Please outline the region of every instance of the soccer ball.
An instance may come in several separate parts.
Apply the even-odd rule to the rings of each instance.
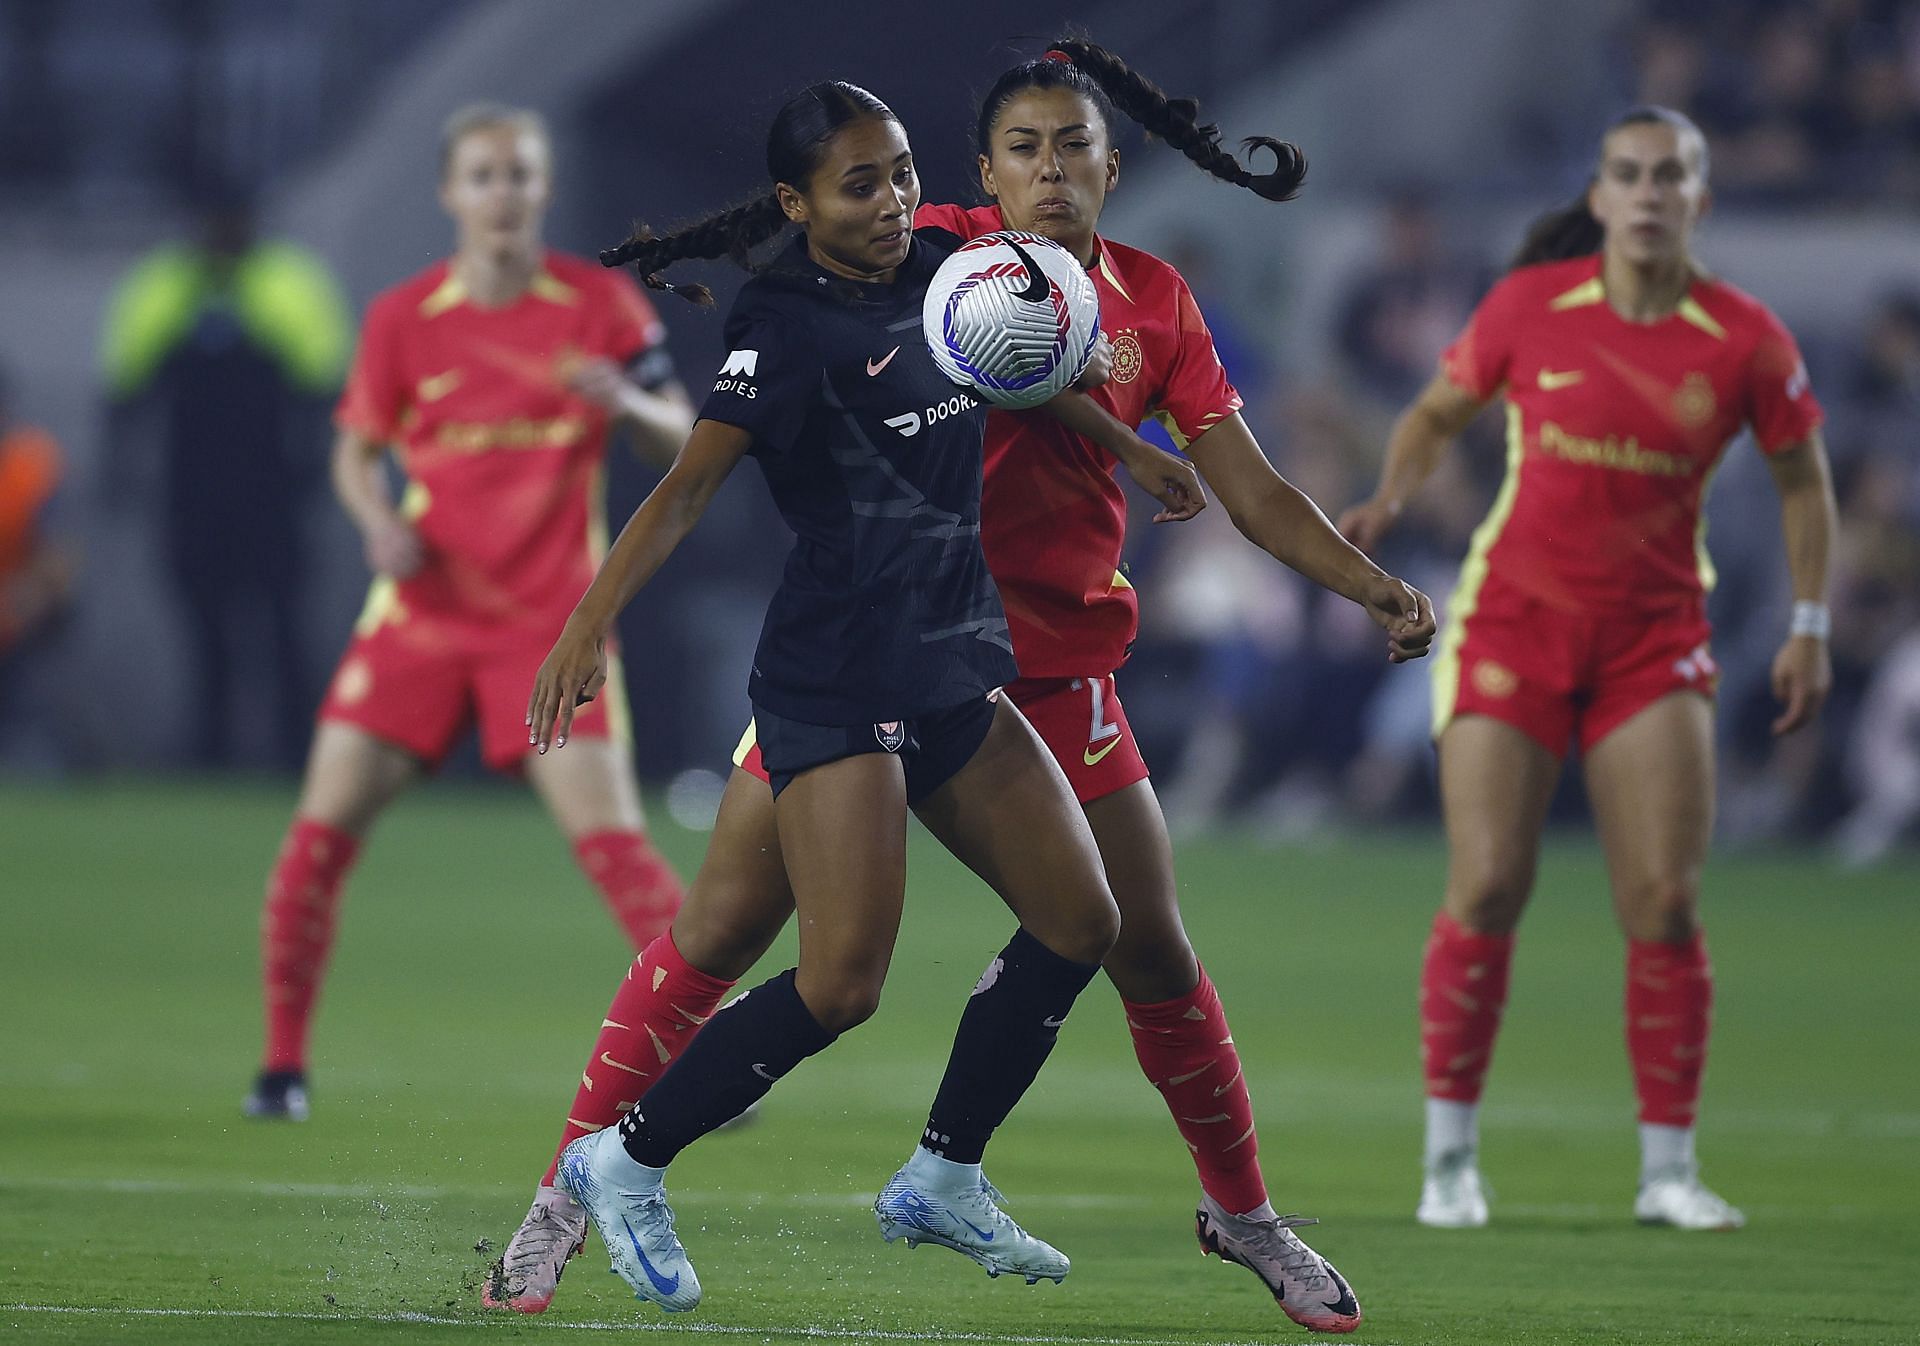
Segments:
[[[939,267],[926,292],[922,314],[925,334],[935,365],[950,379],[997,406],[1014,409],[1031,408],[1051,399],[1081,377],[1100,333],[1099,299],[1092,281],[1076,259],[1063,248],[1038,234],[1002,230],[965,243]]]

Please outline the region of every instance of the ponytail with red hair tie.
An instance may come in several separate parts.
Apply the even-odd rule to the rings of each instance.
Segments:
[[[1042,59],[1071,65],[1075,62],[1070,54],[1058,48],[1052,48],[1045,52]]]

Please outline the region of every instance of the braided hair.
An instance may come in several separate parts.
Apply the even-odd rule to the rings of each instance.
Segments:
[[[1218,125],[1198,123],[1199,105],[1194,99],[1170,98],[1154,82],[1130,67],[1114,52],[1088,41],[1070,37],[1054,42],[1043,57],[1020,64],[1002,74],[982,100],[975,129],[979,154],[991,156],[991,131],[1009,100],[1026,89],[1068,88],[1087,98],[1107,121],[1116,109],[1215,177],[1246,188],[1270,201],[1283,202],[1296,196],[1307,171],[1306,157],[1297,146],[1268,136],[1251,136],[1242,141],[1243,150],[1269,150],[1277,160],[1274,172],[1256,175],[1221,144]]]
[[[627,240],[598,254],[603,267],[633,264],[649,288],[667,291],[703,305],[712,305],[712,292],[704,285],[667,282],[659,273],[677,260],[727,257],[751,271],[751,250],[779,234],[789,222],[776,193],[769,193],[659,236],[642,222]],[[774,183],[801,189],[809,181],[833,136],[844,126],[864,118],[898,122],[892,110],[872,93],[848,82],[834,80],[811,85],[779,108],[769,132],[766,150],[767,173]]]
[[[1600,251],[1604,243],[1604,227],[1591,211],[1586,190],[1575,200],[1533,219],[1508,269],[1512,270],[1540,263],[1589,256]],[[1603,133],[1602,142],[1615,131],[1633,125],[1666,125],[1675,131],[1683,144],[1691,138],[1701,179],[1707,178],[1709,159],[1706,139],[1697,124],[1680,112],[1662,106],[1644,105],[1632,108],[1609,124]]]

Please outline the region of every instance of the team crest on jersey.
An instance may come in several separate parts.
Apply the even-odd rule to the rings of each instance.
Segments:
[[[889,722],[875,722],[874,729],[876,740],[885,751],[895,754],[904,744],[907,737],[903,721],[891,721]]]
[[[1688,429],[1700,429],[1712,420],[1717,410],[1717,403],[1711,382],[1704,373],[1697,371],[1688,374],[1674,394],[1672,401],[1673,412],[1680,423]]]
[[[1112,336],[1113,356],[1111,376],[1114,381],[1120,383],[1131,383],[1139,376],[1143,367],[1143,353],[1135,332],[1131,329],[1123,329]]]
[[[1518,689],[1519,679],[1511,669],[1491,659],[1482,659],[1477,661],[1472,671],[1472,682],[1476,690],[1486,697],[1503,700],[1512,696]]]

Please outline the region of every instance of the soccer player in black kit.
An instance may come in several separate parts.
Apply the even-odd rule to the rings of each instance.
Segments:
[[[660,239],[641,237],[602,257],[650,275],[679,258],[738,255],[793,222],[804,232],[743,288],[725,327],[731,352],[673,469],[629,521],[538,674],[527,722],[539,752],[564,745],[575,701],[597,692],[608,674],[603,645],[617,613],[665,560],[742,456],[755,456],[796,541],[766,618],[749,688],[801,932],[800,962],[722,1009],[623,1121],[568,1147],[557,1180],[589,1212],[619,1273],[640,1297],[675,1312],[696,1306],[701,1291],[663,1195],[663,1171],[681,1149],[750,1107],[780,1076],[874,1013],[904,904],[907,809],[1007,902],[1020,927],[983,975],[964,1011],[921,1147],[896,1179],[914,1234],[965,1251],[992,1271],[1061,1280],[1070,1263],[1001,1212],[979,1169],[985,1143],[1035,1078],[1067,1014],[1116,938],[1119,919],[1086,821],[1057,765],[1016,709],[989,693],[1016,676],[1006,622],[978,542],[985,408],[936,372],[920,329],[925,285],[957,239],[910,226],[920,193],[905,132],[891,111],[865,89],[835,81],[811,86],[779,110],[766,149],[772,195]],[[1190,512],[1202,497],[1189,467],[1158,451],[1126,466],[1174,512]]]

